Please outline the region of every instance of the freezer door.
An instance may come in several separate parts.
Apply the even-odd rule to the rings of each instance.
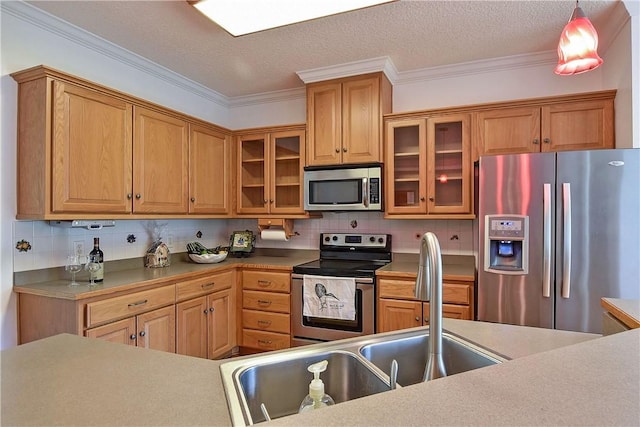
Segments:
[[[488,156],[480,158],[478,219],[479,225],[478,300],[478,320],[552,328],[554,319],[553,266],[554,247],[553,243],[554,233],[555,153],[530,154],[497,156]],[[529,216],[528,274],[503,274],[485,271],[485,257],[491,256],[485,248],[485,237],[486,233],[485,216],[496,214]],[[545,240],[545,187],[545,183],[547,190],[547,234]],[[545,241],[547,249],[545,258]]]
[[[556,328],[566,330],[601,333],[602,323],[600,300],[603,297],[640,299],[640,149],[616,149],[567,152],[560,152],[557,156],[557,199],[556,212],[558,236],[556,243]]]

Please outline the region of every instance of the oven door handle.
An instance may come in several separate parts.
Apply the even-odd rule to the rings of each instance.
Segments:
[[[363,284],[373,284],[374,282],[374,278],[367,278],[357,277],[359,278],[355,278],[356,284],[356,285]],[[292,273],[292,279],[298,279],[302,280],[304,278],[304,274]],[[338,277],[336,276],[325,276],[328,277]]]

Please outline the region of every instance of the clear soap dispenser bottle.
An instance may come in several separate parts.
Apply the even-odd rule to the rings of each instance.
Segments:
[[[305,412],[321,408],[327,406],[335,404],[334,400],[329,395],[325,393],[324,383],[320,378],[320,373],[325,371],[328,364],[327,359],[311,365],[307,368],[309,372],[313,373],[314,377],[309,386],[309,393],[302,402],[299,409],[299,413]]]

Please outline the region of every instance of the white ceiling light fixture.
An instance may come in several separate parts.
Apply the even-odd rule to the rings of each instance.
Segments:
[[[201,0],[189,2],[197,9],[232,35],[239,36],[296,23],[390,2],[398,0]]]

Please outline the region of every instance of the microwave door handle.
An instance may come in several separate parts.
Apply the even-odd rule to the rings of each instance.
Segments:
[[[367,179],[366,177],[362,179],[362,185],[363,203],[365,207],[369,207],[369,202],[368,189],[369,191],[368,182],[368,177]]]

